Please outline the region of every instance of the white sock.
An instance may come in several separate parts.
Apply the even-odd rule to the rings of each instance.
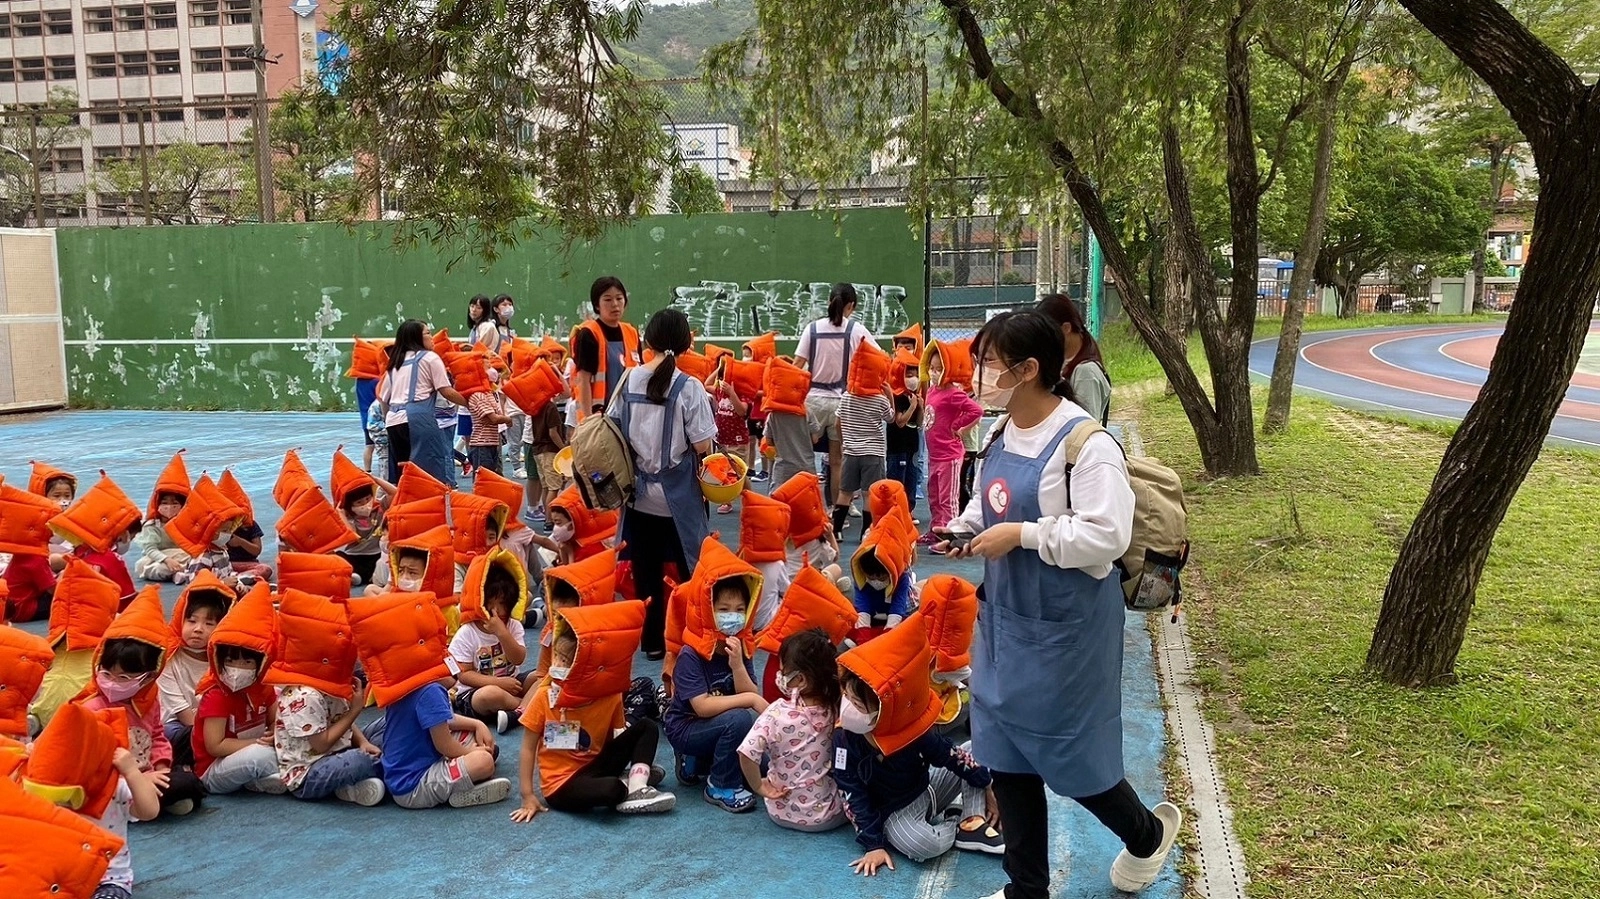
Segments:
[[[627,780],[627,787],[630,794],[647,787],[651,769],[650,765],[643,763],[636,763],[630,768]]]

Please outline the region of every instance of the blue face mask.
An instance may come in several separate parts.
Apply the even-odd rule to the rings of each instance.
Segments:
[[[716,612],[716,625],[720,633],[729,636],[737,635],[743,629],[745,622],[745,614],[741,612]]]

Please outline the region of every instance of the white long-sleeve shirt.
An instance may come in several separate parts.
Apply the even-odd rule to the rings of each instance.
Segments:
[[[1066,472],[1066,441],[1061,444],[1044,466],[1039,486],[1040,519],[1022,524],[1022,547],[1038,552],[1044,563],[1063,568],[1077,568],[1098,579],[1111,573],[1112,563],[1124,555],[1131,541],[1134,501],[1121,448],[1109,433],[1092,435],[1085,443],[1071,473],[1069,494]],[[1062,400],[1056,410],[1033,428],[1020,428],[1006,418],[1005,449],[1012,454],[1036,457],[1043,453],[1056,433],[1072,419],[1089,415],[1073,402]],[[983,463],[979,460],[972,499],[962,514],[948,525],[952,531],[982,533],[985,497]],[[983,444],[988,446],[993,436],[993,426]]]

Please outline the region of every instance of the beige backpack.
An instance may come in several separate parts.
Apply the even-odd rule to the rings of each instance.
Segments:
[[[588,414],[575,428],[571,440],[573,452],[573,478],[585,506],[593,510],[618,510],[631,501],[634,493],[634,452],[620,426],[604,412]],[[625,387],[620,384],[615,394],[620,395]],[[614,394],[612,403],[618,402]]]

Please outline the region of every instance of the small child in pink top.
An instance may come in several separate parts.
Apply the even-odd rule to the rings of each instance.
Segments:
[[[821,630],[809,630],[786,638],[779,647],[777,684],[784,697],[767,705],[738,749],[741,767],[751,791],[765,799],[766,809],[773,822],[785,828],[812,833],[833,830],[846,822],[845,810],[832,774],[834,726],[838,716],[840,699],[835,647]],[[767,776],[762,778],[760,764],[764,756],[769,760]]]
[[[937,541],[933,531],[946,527],[957,514],[962,464],[966,448],[960,432],[981,420],[983,408],[958,385],[946,381],[942,356],[935,355],[929,362],[930,385],[927,397],[927,411],[924,430],[929,463],[928,492],[931,520],[929,530],[921,542],[927,545]]]

